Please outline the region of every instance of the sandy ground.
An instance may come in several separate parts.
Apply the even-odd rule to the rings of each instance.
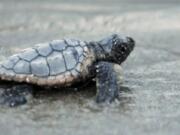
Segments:
[[[14,135],[30,135],[39,134],[48,135],[50,134],[57,135],[61,134],[66,135],[97,135],[116,135],[123,134],[128,135],[137,134],[142,135],[146,134],[159,135],[179,134],[180,130],[180,82],[179,84],[180,76],[180,49],[179,45],[180,27],[180,10],[179,6],[175,0],[171,2],[165,1],[157,1],[157,3],[144,1],[125,1],[112,0],[84,1],[80,0],[76,1],[40,1],[4,1],[0,1],[0,59],[2,60],[21,49],[29,47],[40,42],[44,42],[65,37],[75,37],[87,40],[97,40],[112,33],[121,33],[133,37],[136,41],[136,48],[126,62],[122,65],[124,70],[124,82],[121,91],[121,101],[105,107],[99,106],[94,103],[95,91],[95,87],[84,88],[80,91],[72,91],[52,93],[50,92],[41,93],[34,98],[32,102],[24,106],[12,109],[5,107],[0,107],[0,130],[1,134]]]

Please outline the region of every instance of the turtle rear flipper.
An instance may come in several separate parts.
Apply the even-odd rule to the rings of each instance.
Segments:
[[[21,105],[22,105],[28,102],[29,97],[32,97],[33,91],[33,87],[31,85],[23,84],[17,85],[19,84],[15,85],[10,88],[4,89],[5,90],[1,91],[0,98],[0,104],[2,105],[6,105],[11,107],[15,107]]]
[[[117,74],[115,70],[115,65],[114,63],[104,62],[99,62],[96,66],[96,81],[97,93],[96,102],[99,103],[106,102],[110,103],[114,101],[114,100],[119,98],[119,93],[118,78]]]

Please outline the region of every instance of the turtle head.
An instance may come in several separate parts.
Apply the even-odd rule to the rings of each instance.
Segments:
[[[107,37],[99,42],[105,52],[106,56],[108,60],[109,61],[114,62],[120,64],[124,61],[125,61],[128,56],[132,50],[133,50],[135,45],[135,41],[132,38],[123,36],[116,34],[114,34],[112,35],[108,37]]]

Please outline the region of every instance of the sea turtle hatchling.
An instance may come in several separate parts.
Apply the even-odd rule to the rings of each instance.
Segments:
[[[39,44],[32,48],[23,51],[8,58],[0,64],[0,80],[19,82],[29,84],[33,84],[42,86],[57,87],[64,87],[71,86],[76,83],[83,81],[89,80],[95,78],[96,82],[97,91],[96,102],[111,102],[118,97],[118,91],[117,76],[114,70],[115,66],[120,65],[127,57],[133,49],[135,45],[134,39],[116,34],[113,34],[97,42],[87,42],[79,40],[73,39],[54,40],[49,43],[45,43]],[[15,90],[10,92],[3,95],[6,95],[3,101],[9,105],[13,106],[25,103],[26,97],[22,94],[22,90]],[[3,96],[0,97],[3,98]]]

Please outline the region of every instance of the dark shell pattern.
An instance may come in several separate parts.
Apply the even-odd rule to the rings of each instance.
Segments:
[[[83,61],[88,58],[88,49],[86,45],[86,42],[74,39],[66,39],[62,40],[53,40],[52,42],[48,43],[44,43],[36,45],[34,48],[27,49],[21,52],[10,57],[6,60],[1,63],[0,66],[0,78],[3,80],[10,80],[21,82],[26,82],[41,85],[59,85],[70,84],[80,76],[81,76],[82,68]]]

